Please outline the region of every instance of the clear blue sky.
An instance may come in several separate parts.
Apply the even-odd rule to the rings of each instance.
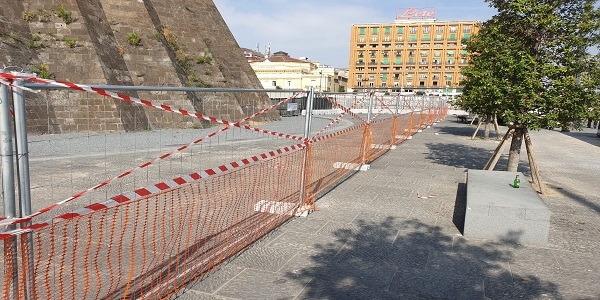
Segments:
[[[376,23],[390,23],[395,20],[397,9],[414,7],[434,9],[438,20],[442,21],[459,20],[474,20],[485,21],[497,12],[482,0],[397,1],[381,0],[213,0],[240,47],[255,49],[259,43],[260,51],[264,52],[267,45],[271,42],[271,53],[283,51],[296,58],[303,57],[334,67],[347,68],[349,61],[349,43],[350,29],[353,24]]]

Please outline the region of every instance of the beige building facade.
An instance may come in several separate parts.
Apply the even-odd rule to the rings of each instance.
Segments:
[[[319,63],[310,61],[307,59],[298,59],[290,57],[286,52],[276,52],[270,57],[250,62],[250,65],[260,81],[264,89],[302,90],[312,87],[317,91],[329,91],[333,88],[335,72],[334,67],[323,66]]]
[[[398,15],[393,23],[381,24],[356,24],[351,27],[349,72],[348,79],[348,87],[353,90],[380,89],[392,91],[415,91],[447,93],[460,93],[462,76],[461,69],[467,65],[467,59],[464,41],[479,30],[480,21],[437,21],[433,12],[421,12],[416,9],[407,9],[406,13]]]

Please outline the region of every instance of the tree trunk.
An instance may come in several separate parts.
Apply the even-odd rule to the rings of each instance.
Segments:
[[[496,136],[496,140],[498,140],[500,135],[499,134],[499,127],[497,119],[497,115],[494,115],[493,121],[494,123],[494,127]]]
[[[490,130],[490,116],[486,115],[485,118],[484,136],[484,140],[489,140]]]
[[[512,139],[510,147],[508,160],[507,167],[507,171],[513,172],[517,172],[520,158],[520,153],[523,141],[523,137],[524,131],[523,127],[516,126]]]

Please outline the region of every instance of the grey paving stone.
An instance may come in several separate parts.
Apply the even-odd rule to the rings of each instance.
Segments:
[[[300,293],[304,286],[308,281],[299,277],[293,277],[279,273],[250,269],[246,269],[230,281],[219,289],[215,294],[219,296],[223,296],[238,299],[254,299],[258,300],[279,299],[294,299]]]
[[[231,264],[238,265],[244,268],[250,268],[269,271],[277,271],[284,264],[296,254],[297,250],[293,248],[286,249],[280,248],[271,248],[264,246],[255,246],[248,249],[241,255],[232,261]]]
[[[189,289],[195,291],[210,294],[214,292],[220,288],[224,284],[243,271],[244,268],[240,266],[232,264],[225,264],[225,265],[213,271],[206,276],[200,280],[189,286]]]
[[[402,293],[414,294],[425,299],[437,298],[442,299],[484,299],[484,290],[483,279],[476,279],[464,277],[459,274],[429,272],[427,271],[412,269],[403,269],[395,274],[389,289],[391,294]]]

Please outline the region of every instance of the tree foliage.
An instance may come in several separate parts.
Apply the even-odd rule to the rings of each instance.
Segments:
[[[591,56],[588,49],[598,45],[600,24],[600,12],[596,5],[597,0],[485,0],[499,12],[489,20],[483,23],[479,32],[466,41],[470,64],[461,71],[465,77],[463,94],[458,104],[469,111],[483,115],[499,115],[506,122],[532,129],[564,127],[571,122],[587,118],[598,109],[598,57]]]

